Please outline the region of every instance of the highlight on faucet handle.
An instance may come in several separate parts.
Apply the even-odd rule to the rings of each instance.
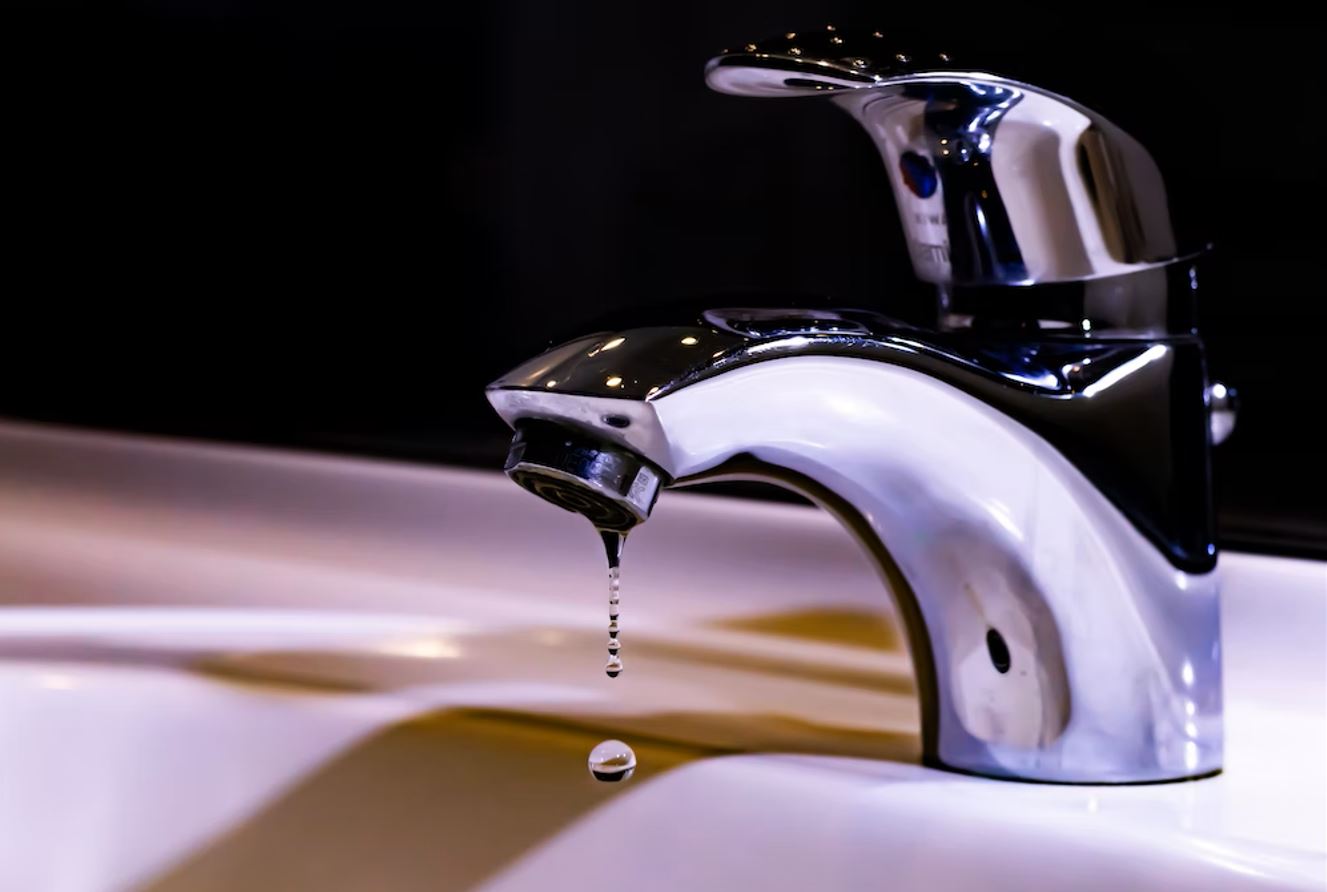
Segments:
[[[706,82],[716,91],[748,97],[825,96],[854,116],[875,142],[890,178],[914,271],[920,280],[947,288],[1058,284],[1109,279],[1139,273],[1154,279],[1166,275],[1155,271],[1182,258],[1175,242],[1163,179],[1153,158],[1140,143],[1099,114],[1054,92],[991,72],[940,47],[905,46],[894,42],[886,31],[839,29],[831,25],[807,32],[790,31],[722,53],[706,65]]]
[[[950,53],[941,48],[904,45],[880,30],[842,29],[829,25],[810,31],[790,31],[756,42],[747,42],[736,50],[725,50],[706,65],[707,84],[717,91],[739,95],[772,97],[822,94],[827,92],[876,86],[892,78],[924,72],[962,71]]]

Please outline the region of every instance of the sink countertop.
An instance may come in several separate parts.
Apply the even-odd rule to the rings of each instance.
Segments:
[[[1208,781],[1133,787],[1057,787],[969,778],[921,767],[910,667],[880,582],[858,546],[826,515],[811,508],[669,493],[628,545],[623,567],[623,677],[610,683],[601,674],[606,606],[601,552],[588,524],[526,495],[498,474],[0,424],[0,615],[0,703],[10,720],[0,732],[0,765],[32,765],[0,788],[0,888],[223,888],[249,876],[281,877],[283,889],[392,875],[390,885],[510,889],[611,882],[625,888],[849,888],[981,885],[988,888],[1325,888],[1327,871],[1327,564],[1235,554],[1221,556],[1227,713],[1227,770]],[[587,745],[610,735],[638,744],[642,770],[625,786],[597,785],[584,775]],[[405,766],[454,797],[423,797],[402,786],[392,802],[373,801]],[[77,857],[40,856],[70,832],[85,843]],[[285,858],[302,846],[319,846],[324,868]]]

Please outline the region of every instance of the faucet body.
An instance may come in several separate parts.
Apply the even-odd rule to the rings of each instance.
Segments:
[[[1162,194],[1113,200],[1133,222],[1116,228],[1086,191],[1056,207],[1086,214],[1086,229],[1047,240],[1040,197],[1008,199],[1029,181],[1043,184],[1081,169],[1011,180],[1000,172],[1064,160],[1039,138],[1003,141],[991,132],[1030,91],[985,74],[922,71],[885,75],[859,57],[809,59],[801,40],[796,54],[748,51],[710,62],[710,85],[733,92],[817,91],[851,96],[854,115],[889,136],[882,149],[904,218],[919,201],[928,215],[908,237],[917,277],[937,288],[937,325],[919,329],[863,309],[754,307],[680,311],[676,324],[598,332],[537,356],[489,386],[488,399],[517,432],[506,470],[520,484],[608,529],[625,530],[648,517],[660,488],[726,478],[767,479],[801,492],[839,517],[873,556],[906,628],[920,696],[924,760],[930,765],[995,777],[1053,782],[1128,783],[1195,778],[1220,771],[1222,755],[1221,653],[1209,479],[1210,422],[1202,347],[1191,326],[1197,262],[1173,255]],[[949,170],[942,152],[964,133],[977,169]],[[1147,168],[1131,141],[1112,134],[1103,144],[1128,147],[1115,171]],[[1076,140],[1100,118],[1075,111]],[[933,184],[909,151],[940,173]],[[917,247],[922,230],[944,251]],[[1136,170],[1119,182],[1149,183]],[[1058,121],[1043,102],[1038,120]],[[997,161],[993,180],[981,164]]]

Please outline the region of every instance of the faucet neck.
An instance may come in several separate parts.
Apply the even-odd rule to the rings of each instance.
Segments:
[[[1176,570],[1081,471],[1030,429],[968,394],[911,368],[843,356],[799,356],[743,367],[674,392],[652,403],[668,452],[653,456],[684,482],[737,473],[794,487],[844,519],[876,559],[910,632],[922,697],[927,759],[934,764],[992,776],[1060,782],[1126,783],[1203,776],[1221,765],[1221,694],[1216,575]]]

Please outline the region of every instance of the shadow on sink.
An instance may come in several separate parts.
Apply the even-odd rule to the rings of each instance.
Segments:
[[[583,765],[593,736],[570,729],[460,712],[445,712],[405,722],[382,731],[327,764],[244,822],[143,886],[155,892],[250,889],[311,890],[344,889],[459,890],[472,888],[622,790],[591,780]],[[629,790],[697,755],[693,751],[643,742],[636,747],[642,765]]]
[[[78,636],[0,639],[0,659],[63,661],[179,671],[238,688],[295,697],[385,697],[414,717],[383,727],[317,767],[242,821],[185,855],[142,887],[152,890],[271,889],[475,889],[608,804],[673,794],[653,783],[686,764],[722,755],[748,753],[859,757],[888,771],[909,770],[920,761],[916,697],[897,644],[865,620],[837,615],[812,621],[772,617],[624,639],[627,673],[611,682],[600,673],[603,639],[592,633],[558,627],[530,627],[491,632],[406,631],[385,637],[362,635],[341,645],[236,650],[184,646],[180,641]],[[584,760],[595,742],[619,736],[635,748],[641,765],[628,785],[606,785],[590,779]],[[603,857],[611,857],[614,841],[604,840]]]
[[[624,786],[592,781],[584,767],[586,753],[604,734],[621,730],[578,725],[574,716],[561,724],[514,714],[461,710],[437,713],[398,724],[370,738],[324,766],[249,819],[158,876],[143,888],[157,892],[270,888],[295,892],[307,889],[465,890],[478,887],[596,810],[630,796],[667,795],[650,784],[690,761],[722,753],[720,749],[681,745],[633,729],[629,738],[641,761],[636,776]],[[872,752],[878,758],[909,758],[916,741],[882,735],[859,735],[846,748]],[[671,739],[706,724],[716,736],[724,730],[710,718],[660,715],[642,718],[636,725],[666,731]],[[727,730],[748,726],[730,741],[757,745],[765,719],[735,715]],[[611,861],[615,846],[630,841],[603,839],[602,856]],[[704,802],[689,802],[685,807],[704,808]]]

